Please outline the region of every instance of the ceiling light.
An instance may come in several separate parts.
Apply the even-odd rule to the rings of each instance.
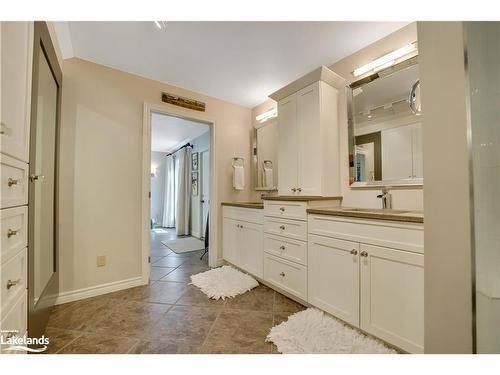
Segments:
[[[166,29],[167,22],[165,21],[154,21],[154,22],[158,29],[163,30],[161,29]]]
[[[384,68],[394,65],[398,59],[413,52],[417,50],[415,44],[408,44],[401,48],[391,52],[373,61],[354,70],[353,75],[357,77],[371,71],[377,71]]]
[[[265,112],[261,114],[257,115],[255,119],[260,122],[263,122],[269,119],[277,116],[277,108],[272,108],[272,109]]]

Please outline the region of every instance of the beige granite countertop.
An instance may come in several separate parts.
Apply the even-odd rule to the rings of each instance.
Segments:
[[[246,208],[261,209],[265,208],[263,202],[222,202],[221,204],[224,206],[229,206]]]
[[[393,209],[376,209],[344,207],[323,207],[321,208],[313,208],[307,209],[307,212],[311,214],[317,214],[348,217],[395,221],[403,222],[424,223],[424,215],[422,211],[403,210]]]
[[[334,200],[338,200],[338,201],[342,200],[342,196],[329,196],[331,197],[325,196],[294,196],[274,195],[263,195],[262,198],[263,200],[284,201],[295,201],[306,202],[313,201]]]

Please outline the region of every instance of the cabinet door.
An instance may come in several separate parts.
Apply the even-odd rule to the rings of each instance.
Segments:
[[[359,243],[328,238],[314,235],[310,235],[308,245],[308,302],[355,326],[359,326]]]
[[[258,277],[262,278],[263,274],[263,229],[262,225],[251,223],[241,222],[239,242],[239,251],[240,267],[246,271]]]
[[[320,82],[317,82],[301,90],[297,94],[297,129],[298,145],[297,149],[298,153],[298,182],[299,194],[307,196],[314,195],[322,195],[322,191],[321,186],[322,182],[321,169],[322,165],[321,134],[320,123],[319,86]]]
[[[297,165],[298,161],[297,146],[298,141],[297,134],[297,107],[296,93],[278,102],[278,158],[279,162],[278,175],[278,189],[280,194],[284,195],[288,195],[292,194],[292,189],[297,188]]]
[[[382,131],[382,180],[396,180],[413,178],[413,174],[412,137],[412,130],[411,126],[404,126],[400,127]]]
[[[238,261],[237,257],[238,247],[240,245],[239,240],[239,222],[233,219],[227,218],[223,218],[223,258],[227,261],[233,264],[238,265]]]
[[[31,81],[33,57],[33,22],[1,22],[1,94],[1,138],[2,152],[25,162],[29,162],[30,105],[31,101]]]
[[[411,353],[422,353],[424,342],[424,256],[420,254],[362,244],[360,248],[361,290],[361,328],[370,333]]]

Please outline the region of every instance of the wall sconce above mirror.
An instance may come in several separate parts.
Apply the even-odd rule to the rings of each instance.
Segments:
[[[386,185],[394,186],[403,185],[423,185],[421,117],[418,56],[414,56],[408,59],[380,70],[351,84],[348,91],[348,120],[350,183],[350,187],[358,187]]]

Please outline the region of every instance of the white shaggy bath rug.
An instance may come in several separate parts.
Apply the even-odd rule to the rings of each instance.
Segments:
[[[209,297],[216,300],[220,298],[224,299],[228,297],[233,297],[237,295],[242,294],[258,286],[258,282],[252,277],[230,266],[223,266],[218,268],[217,268],[191,276],[191,284],[196,286]]]
[[[274,343],[277,347],[278,351],[285,354],[352,354],[396,354],[396,351],[386,346],[380,341],[362,334],[349,326],[317,309],[309,308],[308,309],[291,315],[288,320],[272,328],[266,340]]]

